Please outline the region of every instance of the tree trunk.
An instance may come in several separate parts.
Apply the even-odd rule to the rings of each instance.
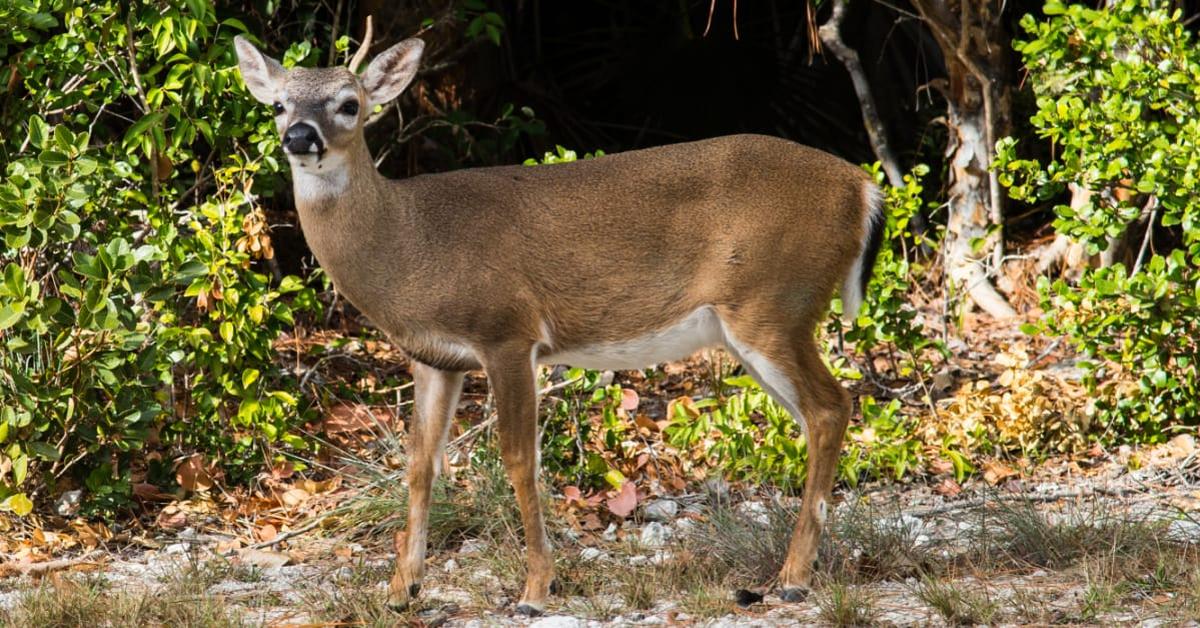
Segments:
[[[1002,195],[995,173],[990,170],[996,139],[1007,131],[1011,115],[1009,67],[1009,45],[1001,17],[1004,0],[913,0],[914,4],[929,27],[943,54],[948,76],[944,91],[947,102],[949,137],[946,153],[949,160],[949,214],[945,247],[948,278],[957,289],[983,310],[997,318],[1015,317],[1016,312],[991,283],[985,263],[990,256],[996,271],[1003,256]]]

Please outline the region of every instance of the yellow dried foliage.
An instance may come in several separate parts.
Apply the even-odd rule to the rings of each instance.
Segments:
[[[261,209],[257,207],[244,217],[242,227],[244,235],[237,240],[236,247],[239,252],[248,254],[251,259],[271,259],[275,257],[269,233],[270,229],[265,216]]]
[[[968,451],[990,450],[995,453],[1020,453],[1024,454],[1079,451],[1086,448],[1086,437],[1093,413],[1091,404],[1080,386],[1046,371],[1028,369],[1029,356],[1024,347],[1017,344],[998,354],[993,362],[1002,369],[996,380],[981,379],[965,383],[935,416],[924,417],[925,442],[942,442],[948,439]]]

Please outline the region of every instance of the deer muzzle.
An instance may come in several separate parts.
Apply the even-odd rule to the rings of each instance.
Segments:
[[[325,149],[324,144],[316,128],[305,122],[299,122],[288,128],[283,136],[283,147],[286,153],[297,156],[315,154],[319,159]]]

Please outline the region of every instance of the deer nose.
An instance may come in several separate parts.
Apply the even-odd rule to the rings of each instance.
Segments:
[[[323,152],[324,147],[319,135],[314,127],[307,123],[301,122],[295,124],[288,128],[283,137],[283,146],[286,152],[293,154],[304,154],[315,153],[319,155]]]

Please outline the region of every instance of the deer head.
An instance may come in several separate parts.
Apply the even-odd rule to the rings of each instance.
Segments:
[[[250,93],[259,101],[272,107],[283,148],[296,176],[316,177],[317,188],[332,188],[330,179],[345,177],[347,160],[365,155],[364,125],[371,112],[398,97],[414,78],[425,44],[414,38],[399,42],[375,57],[360,76],[353,71],[365,57],[370,46],[371,27],[368,19],[367,35],[348,67],[285,69],[280,62],[262,53],[242,35],[234,39],[242,77]]]

